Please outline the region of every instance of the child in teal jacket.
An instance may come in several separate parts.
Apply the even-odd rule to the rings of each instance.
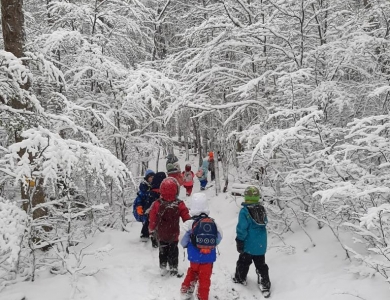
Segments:
[[[237,250],[240,254],[236,266],[236,271],[233,280],[236,283],[240,283],[246,285],[246,280],[250,265],[254,263],[258,277],[258,283],[262,291],[269,291],[271,285],[269,277],[268,266],[265,262],[265,256],[267,245],[267,233],[266,226],[268,221],[264,207],[259,203],[260,197],[260,192],[255,186],[248,186],[244,193],[245,202],[243,203],[239,214],[238,223],[236,227],[236,238]]]

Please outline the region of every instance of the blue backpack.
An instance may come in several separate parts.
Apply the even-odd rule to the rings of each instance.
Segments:
[[[135,200],[133,204],[133,214],[136,220],[136,221],[140,222],[144,222],[145,215],[139,215],[137,212],[137,206],[142,205],[142,199],[140,195],[138,195]]]
[[[215,248],[217,244],[218,230],[216,225],[213,219],[202,213],[201,215],[194,220],[192,227],[192,231],[190,237],[191,243],[199,249],[201,253],[207,254],[211,252]]]

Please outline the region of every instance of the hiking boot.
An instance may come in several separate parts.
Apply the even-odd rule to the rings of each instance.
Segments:
[[[165,264],[160,264],[160,275],[163,276],[167,275],[168,273],[167,265]]]
[[[152,247],[154,248],[158,248],[159,247],[157,239],[153,237],[151,237]]]
[[[247,281],[246,280],[242,280],[235,277],[232,278],[232,279],[234,283],[236,283],[241,284],[245,286],[247,285]]]
[[[178,268],[176,267],[171,267],[170,270],[170,275],[173,276],[177,276],[178,274]]]
[[[140,239],[141,242],[148,242],[149,238],[150,237],[141,236]]]
[[[193,298],[193,294],[191,293],[181,293],[180,298],[182,300],[192,300]]]
[[[271,286],[271,282],[268,280],[266,280],[262,279],[261,281],[260,279],[259,287],[261,291],[269,291]]]

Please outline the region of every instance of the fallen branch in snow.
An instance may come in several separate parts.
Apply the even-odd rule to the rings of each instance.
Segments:
[[[364,300],[368,300],[365,298],[361,297],[361,296],[346,292],[341,292],[343,293],[333,293],[333,295],[348,295]]]

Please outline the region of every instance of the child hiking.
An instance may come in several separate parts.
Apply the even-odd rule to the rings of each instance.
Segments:
[[[196,174],[197,178],[198,177],[200,184],[200,190],[205,190],[206,186],[208,182],[207,180],[208,170],[208,164],[209,164],[207,159],[204,159],[201,166]]]
[[[196,285],[198,282],[197,299],[202,300],[208,300],[211,281],[211,277],[213,265],[216,259],[216,247],[222,239],[222,232],[212,218],[208,218],[209,210],[206,195],[202,193],[195,193],[192,198],[191,205],[191,211],[192,219],[184,223],[185,233],[181,241],[181,245],[187,249],[190,266],[187,271],[186,276],[181,286],[181,298],[184,300],[191,299]]]
[[[179,184],[179,186],[182,186],[184,182],[182,174],[180,170],[176,165],[172,164],[167,164],[167,176],[170,177],[175,178]]]
[[[173,164],[179,172],[181,172],[180,167],[178,160],[178,158],[173,154],[168,154],[166,158],[167,158],[166,165],[167,171],[168,169],[168,164]]]
[[[160,198],[160,186],[163,180],[167,177],[165,173],[166,172],[157,172],[154,176],[151,183],[151,189],[149,195],[148,204],[148,208],[145,212],[145,214],[149,215],[151,207],[154,201],[155,201]],[[152,246],[154,248],[158,248],[158,242],[155,236],[153,235],[151,236]],[[148,226],[149,224],[149,219],[148,221]]]
[[[194,174],[192,170],[191,171],[191,166],[190,164],[186,164],[185,169],[186,170],[182,172],[183,182],[184,180],[183,185],[186,190],[186,195],[189,196],[191,195],[193,187],[193,183]]]
[[[159,253],[160,275],[165,276],[169,271],[171,276],[175,276],[178,275],[178,258],[179,254],[178,247],[178,243],[180,231],[179,225],[180,219],[184,222],[190,219],[189,211],[184,202],[177,198],[179,191],[179,186],[177,182],[174,178],[168,177],[161,182],[160,189],[161,198],[153,203],[149,215],[149,232],[155,235],[159,244]],[[169,266],[169,270],[166,268]]]
[[[137,221],[142,222],[143,224],[140,237],[141,241],[146,242],[149,240],[149,235],[148,224],[149,226],[148,217],[145,211],[152,205],[148,202],[150,194],[151,187],[151,183],[155,174],[154,171],[148,169],[145,173],[143,181],[140,184],[138,193],[133,205],[133,214]]]
[[[232,280],[236,283],[240,283],[246,286],[246,280],[250,265],[253,260],[258,278],[258,285],[264,297],[268,298],[270,295],[270,290],[271,284],[269,276],[269,270],[268,266],[265,262],[265,256],[267,245],[267,233],[266,226],[268,221],[264,207],[259,203],[260,197],[260,190],[254,186],[250,186],[245,189],[244,196],[245,202],[241,204],[243,206],[239,213],[238,223],[236,227],[236,242],[237,250],[240,254],[236,266],[235,276]]]
[[[209,164],[208,169],[210,171],[211,177],[211,181],[214,181],[215,179],[215,167],[214,152],[209,152],[208,156],[208,160]]]

